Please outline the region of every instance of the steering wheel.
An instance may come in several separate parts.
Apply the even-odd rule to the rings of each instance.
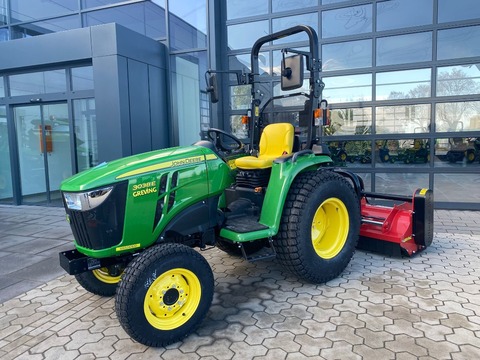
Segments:
[[[244,145],[241,140],[232,134],[228,133],[223,130],[215,128],[211,128],[207,130],[207,135],[209,139],[213,142],[216,148],[226,153],[226,154],[230,154],[239,150],[243,149]],[[225,143],[222,139],[222,135],[234,141],[234,143]]]

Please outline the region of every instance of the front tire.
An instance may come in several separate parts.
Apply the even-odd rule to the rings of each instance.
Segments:
[[[75,275],[77,282],[86,290],[96,295],[109,297],[115,295],[117,286],[120,281],[123,272],[118,269],[111,269],[104,267],[106,268],[102,268],[82,273]]]
[[[117,316],[124,330],[135,340],[147,346],[161,347],[180,340],[187,336],[196,328],[206,315],[212,302],[214,289],[214,280],[212,271],[207,261],[196,251],[184,245],[168,243],[155,246],[145,251],[131,262],[127,268],[117,291],[115,308]]]
[[[351,185],[340,175],[330,171],[322,172],[308,172],[298,175],[290,189],[283,211],[281,227],[276,244],[277,256],[281,263],[301,278],[313,283],[324,283],[338,276],[347,266],[353,255],[358,241],[360,224],[360,213],[359,200]]]

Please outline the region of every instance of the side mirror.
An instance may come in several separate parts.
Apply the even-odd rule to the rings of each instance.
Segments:
[[[211,94],[210,95],[211,101],[212,103],[216,103],[219,101],[218,94],[218,88],[217,75],[214,73],[208,73],[207,82],[207,87],[206,91]]]
[[[281,68],[281,89],[284,91],[296,89],[302,87],[304,78],[303,69],[304,69],[303,62],[303,55],[298,54],[293,56],[287,57],[282,59]]]

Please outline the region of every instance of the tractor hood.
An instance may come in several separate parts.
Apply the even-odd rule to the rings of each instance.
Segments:
[[[75,192],[89,190],[105,186],[129,179],[129,178],[155,171],[168,168],[192,163],[205,161],[205,156],[207,153],[216,157],[212,151],[203,147],[197,146],[190,146],[186,147],[178,147],[159,150],[149,152],[131,156],[108,162],[102,163],[93,168],[86,170],[67,179],[62,182],[61,187],[61,191]]]

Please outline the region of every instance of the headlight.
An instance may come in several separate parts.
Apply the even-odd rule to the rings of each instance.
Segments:
[[[109,187],[103,188],[81,193],[72,193],[64,192],[63,195],[68,209],[75,210],[79,210],[84,211],[92,209],[100,205],[107,199],[113,189],[113,185]]]

